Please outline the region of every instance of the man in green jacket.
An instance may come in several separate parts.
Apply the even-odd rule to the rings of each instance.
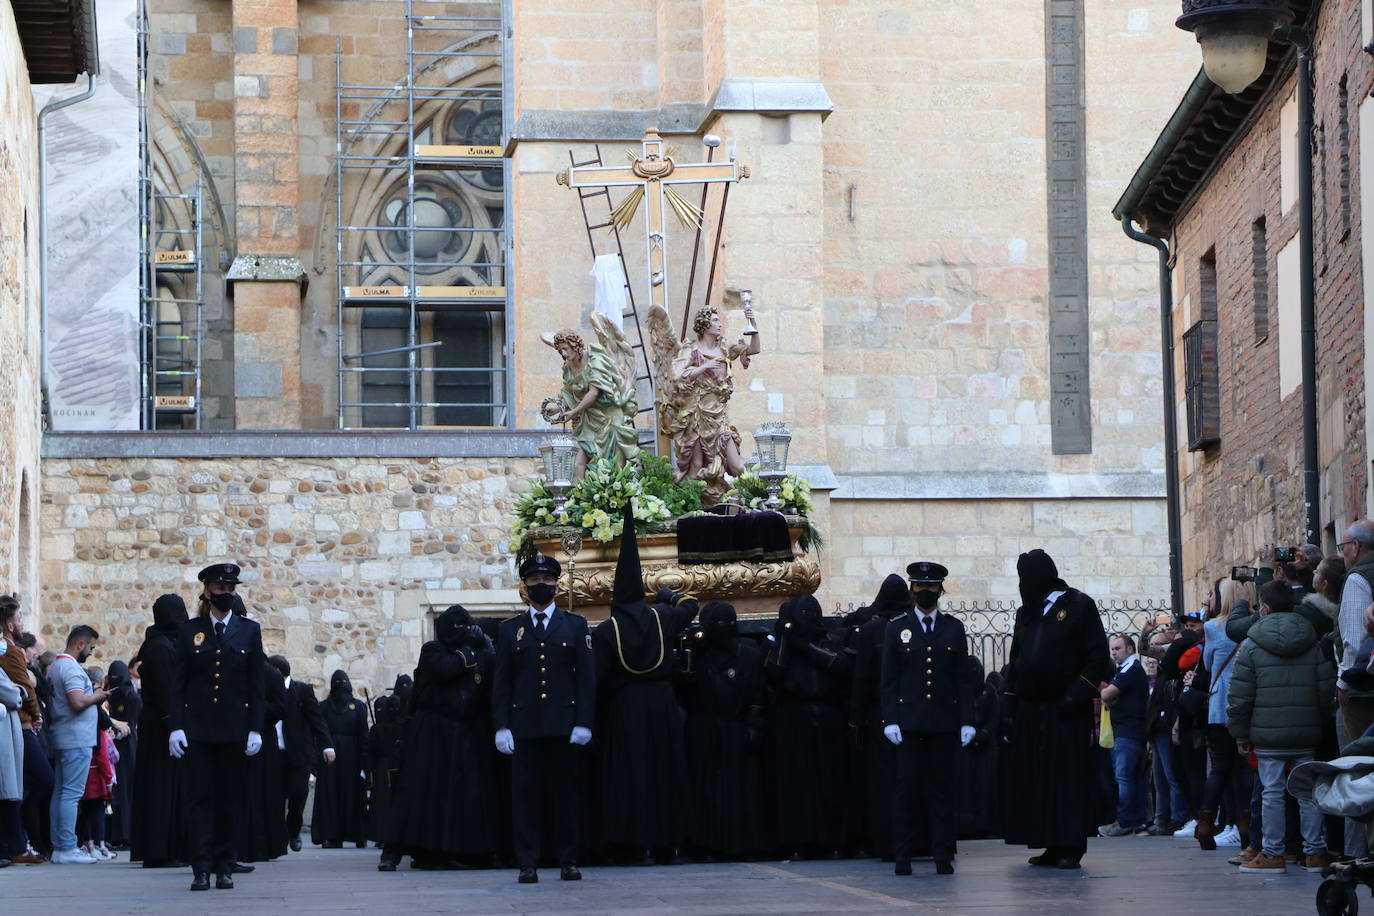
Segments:
[[[1256,753],[1262,785],[1263,847],[1260,853],[1241,866],[1241,871],[1270,874],[1284,872],[1286,768],[1312,760],[1322,729],[1323,720],[1335,706],[1335,666],[1319,651],[1317,634],[1309,621],[1295,612],[1292,588],[1282,582],[1269,582],[1260,590],[1261,618],[1254,622],[1236,655],[1228,695],[1228,726],[1241,754]],[[1324,817],[1310,801],[1298,801],[1305,857],[1302,868],[1319,873],[1326,865]]]

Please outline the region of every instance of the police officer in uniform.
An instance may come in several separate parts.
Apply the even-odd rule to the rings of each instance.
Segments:
[[[181,624],[176,642],[177,667],[172,686],[169,750],[173,757],[185,759],[187,818],[193,876],[192,891],[208,890],[212,868],[218,889],[232,889],[235,858],[235,806],[241,801],[237,794],[245,782],[245,758],[259,752],[264,716],[263,690],[265,661],[259,624],[236,611],[240,567],[227,562],[206,567],[197,575],[203,586],[199,601],[199,615]]]
[[[548,841],[557,857],[563,880],[580,880],[577,851],[580,748],[591,740],[595,709],[595,670],[587,619],[556,607],[561,566],[553,557],[537,555],[520,565],[521,593],[528,605],[525,612],[501,624],[493,679],[492,716],[496,748],[511,758],[511,786],[514,847],[520,883],[536,883],[542,842]]]
[[[954,873],[955,809],[952,796],[958,748],[973,741],[973,694],[966,673],[968,653],[964,627],[958,619],[938,612],[938,604],[948,570],[941,564],[921,561],[908,565],[907,572],[915,607],[888,623],[883,643],[880,694],[885,737],[896,746],[896,776],[893,796],[895,874],[911,875],[910,858],[918,837],[927,838],[938,875]]]

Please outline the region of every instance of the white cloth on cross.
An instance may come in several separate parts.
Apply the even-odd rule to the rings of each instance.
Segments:
[[[604,254],[596,256],[590,275],[595,281],[594,309],[608,317],[618,329],[623,330],[623,316],[629,305],[624,271],[619,254]]]

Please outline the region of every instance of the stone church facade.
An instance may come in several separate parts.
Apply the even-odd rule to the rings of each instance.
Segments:
[[[868,601],[884,576],[919,558],[948,564],[954,600],[1014,601],[1016,553],[1044,546],[1072,583],[1105,600],[1164,600],[1168,592],[1156,277],[1153,258],[1123,236],[1109,206],[1198,66],[1192,39],[1172,27],[1176,3],[1071,0],[928,4],[634,0],[611,7],[586,0],[414,5],[417,12],[483,23],[450,45],[414,38],[418,53],[462,51],[431,65],[406,62],[406,2],[150,0],[149,66],[154,183],[169,195],[202,186],[203,303],[200,428],[158,432],[52,431],[43,436],[38,589],[29,584],[49,642],[75,622],[93,622],[115,654],[133,651],[158,593],[194,594],[194,571],[213,560],[242,562],[250,611],[263,621],[266,642],[315,679],[340,666],[374,689],[413,664],[433,607],[503,608],[515,599],[506,542],[512,505],[537,469],[540,400],[558,391],[558,362],[538,333],[581,323],[592,305],[591,250],[577,195],[554,180],[575,159],[621,164],[648,128],[658,128],[681,162],[704,161],[709,133],[753,172],[731,192],[712,302],[725,290],[752,290],[764,352],[737,376],[732,416],[746,443],[761,423],[784,420],[793,432],[792,464],[811,481],[826,542],[820,597],[827,608]],[[414,340],[435,346],[417,365],[490,368],[468,411],[381,409],[393,378],[368,391],[340,358],[409,339],[371,305],[345,307],[341,289],[385,274],[407,220],[421,221],[433,230],[473,229],[493,273],[418,282],[502,289],[485,310],[425,310]],[[498,172],[397,171],[395,140],[382,135],[412,85],[441,88],[409,114],[433,142],[499,145]],[[672,321],[680,324],[692,234],[671,237]],[[630,280],[643,292],[642,231],[636,222],[624,232]],[[1,480],[0,522],[11,522],[19,482]],[[459,338],[480,343],[445,358],[439,345]],[[713,232],[720,194],[712,191],[705,221]],[[726,310],[731,334],[743,328],[737,305]],[[342,99],[340,82],[376,91]],[[338,169],[339,154],[375,160]],[[336,111],[358,129],[336,132]]]

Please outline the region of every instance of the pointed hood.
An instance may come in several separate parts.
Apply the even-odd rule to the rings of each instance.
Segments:
[[[647,628],[652,622],[645,599],[645,591],[631,501],[627,500],[624,509],[624,527],[621,536],[621,545],[615,572],[611,608],[611,613],[622,621],[628,620],[641,629]]]
[[[155,600],[153,607],[154,623],[153,627],[157,632],[170,638],[175,638],[181,625],[188,620],[188,613],[184,600],[177,594],[164,594]]]

